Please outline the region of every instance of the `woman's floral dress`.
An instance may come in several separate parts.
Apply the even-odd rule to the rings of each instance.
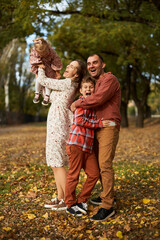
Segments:
[[[77,87],[77,83],[75,83],[68,78],[61,80],[46,78],[45,74],[43,69],[39,68],[38,73],[38,80],[40,84],[53,90],[52,91],[50,98],[51,105],[49,109],[47,120],[47,128],[46,151],[46,157],[47,165],[53,167],[62,167],[68,163],[68,158],[66,152],[66,144],[69,134],[70,127],[72,122],[73,115],[69,108],[74,99]]]

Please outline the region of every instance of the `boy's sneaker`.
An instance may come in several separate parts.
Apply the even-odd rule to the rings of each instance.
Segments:
[[[93,221],[105,221],[106,220],[115,214],[115,210],[112,208],[109,209],[109,210],[102,208],[100,208],[98,212],[97,211],[97,215],[96,213],[90,220]]]
[[[78,209],[76,205],[75,204],[73,205],[69,208],[67,208],[66,212],[72,214],[73,216],[77,216],[78,217],[82,216],[82,214]]]
[[[58,211],[62,211],[67,209],[66,205],[64,201],[64,199],[61,199],[59,203],[60,204],[58,204],[53,207],[52,206],[52,210]]]
[[[60,203],[60,199],[59,201],[57,197],[53,199],[50,200],[52,201],[48,201],[44,206],[46,208],[52,208]]]
[[[91,203],[95,205],[101,205],[102,203],[102,198],[101,200],[100,195],[98,198],[94,198],[90,200]]]
[[[78,210],[84,214],[87,214],[88,206],[88,205],[89,204],[85,203],[81,202],[83,203],[77,203],[77,206]]]

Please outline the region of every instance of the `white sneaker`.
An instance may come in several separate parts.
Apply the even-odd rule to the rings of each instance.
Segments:
[[[60,203],[60,199],[59,201],[57,197],[53,199],[50,200],[52,201],[48,201],[47,204],[44,205],[45,208],[52,208],[56,206]]]
[[[78,209],[77,205],[73,205],[69,208],[67,208],[66,212],[72,214],[73,216],[77,216],[78,217],[82,216],[82,214]]]
[[[88,204],[83,202],[75,204],[77,205],[78,210],[84,214],[87,214],[88,208]]]
[[[59,203],[53,207],[52,206],[52,210],[58,211],[62,211],[67,209],[67,207],[64,201],[64,199],[61,199]]]

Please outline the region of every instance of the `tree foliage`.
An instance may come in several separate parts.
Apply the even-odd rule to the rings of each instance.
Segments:
[[[106,69],[113,72],[120,80],[122,92],[122,107],[123,121],[126,117],[128,100],[133,99],[137,106],[139,114],[138,117],[137,126],[143,127],[143,123],[146,113],[146,104],[148,96],[150,92],[150,83],[152,79],[159,75],[159,64],[160,58],[159,43],[160,45],[159,37],[160,23],[159,25],[160,16],[159,7],[156,3],[149,1],[123,1],[119,2],[115,1],[99,1],[95,3],[92,1],[81,1],[81,8],[77,14],[73,14],[62,22],[58,22],[56,26],[53,30],[53,34],[50,38],[53,43],[58,49],[62,51],[65,56],[72,59],[78,57],[85,59],[92,53],[99,53],[104,57],[106,64]],[[124,121],[124,126],[128,125],[127,120]]]
[[[159,38],[160,30],[160,5],[158,1],[142,0],[124,0],[120,1],[114,0],[102,0],[98,1],[88,0],[48,1],[32,0],[14,0],[11,2],[2,0],[1,13],[2,18],[1,25],[1,35],[2,42],[0,46],[1,50],[7,42],[16,37],[21,37],[28,36],[33,33],[39,35],[43,34],[44,29],[47,31],[49,39],[60,55],[65,66],[71,59],[79,58],[86,60],[89,55],[96,52],[102,55],[106,63],[106,71],[110,71],[117,76],[121,84],[122,94],[122,105],[121,110],[123,118],[122,125],[128,127],[127,114],[127,106],[130,99],[134,100],[137,106],[139,114],[138,126],[143,127],[144,118],[146,114],[148,94],[150,93],[150,83],[152,79],[159,79],[159,73],[160,53],[159,48],[160,42]]]

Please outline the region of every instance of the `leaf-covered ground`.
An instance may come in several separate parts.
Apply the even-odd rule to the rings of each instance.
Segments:
[[[47,240],[66,239],[74,240],[75,239],[99,239],[103,240],[107,239],[142,240],[146,240],[159,239],[159,195],[160,191],[159,187],[160,165],[160,121],[147,121],[145,125],[144,129],[136,129],[133,124],[129,129],[121,129],[120,137],[114,162],[115,176],[115,191],[117,203],[115,207],[116,209],[116,215],[105,222],[96,223],[90,221],[90,218],[99,208],[89,204],[89,214],[80,218],[76,218],[66,214],[65,212],[56,212],[48,210],[43,207],[46,201],[52,197],[56,196],[56,188],[55,183],[51,169],[46,166],[45,159],[45,147],[46,129],[45,125],[26,125],[0,128],[0,145],[1,181],[0,238],[4,240],[19,239]],[[83,170],[80,177],[80,182],[77,188],[77,193],[81,190],[85,177]],[[99,195],[101,188],[100,183],[98,182],[91,197]]]

